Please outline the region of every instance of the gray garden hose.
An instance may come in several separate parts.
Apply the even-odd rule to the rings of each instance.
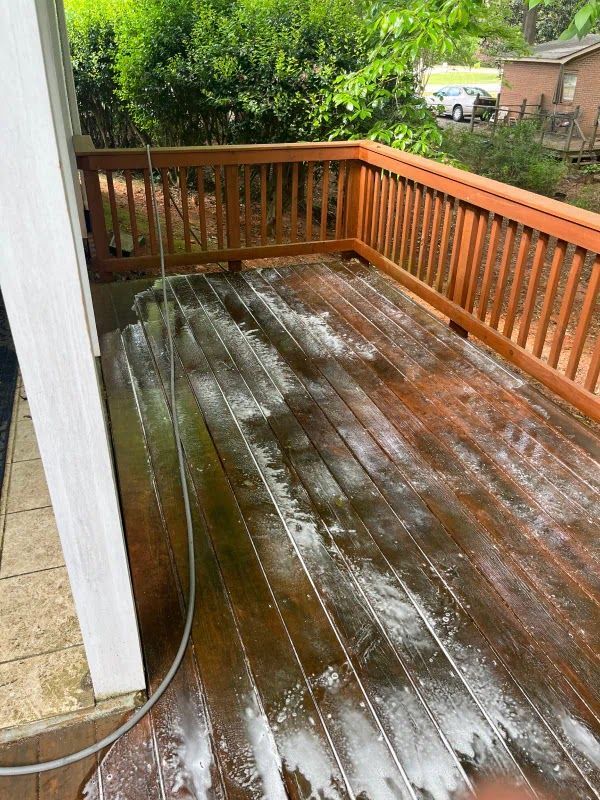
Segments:
[[[155,705],[171,683],[183,659],[191,632],[194,614],[195,598],[195,553],[191,513],[184,458],[179,429],[179,424],[175,393],[175,365],[174,346],[168,308],[167,286],[162,235],[159,222],[158,207],[153,180],[150,180],[154,213],[158,235],[163,299],[170,361],[170,395],[173,431],[176,444],[186,521],[188,544],[189,578],[188,598],[185,625],[176,655],[169,669],[154,693],[126,722],[100,741],[76,752],[48,761],[15,766],[0,766],[0,778],[40,773],[64,767],[96,754],[114,743],[133,728]],[[153,170],[149,144],[147,148],[148,167],[151,179]]]

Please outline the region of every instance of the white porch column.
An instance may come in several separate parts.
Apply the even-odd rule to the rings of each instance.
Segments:
[[[60,53],[56,53],[56,20],[51,0],[11,0],[0,5],[0,281],[30,405],[97,698],[143,689],[145,683],[138,632],[104,413],[94,355],[95,330],[89,324],[89,288],[84,284],[85,264],[78,221],[69,121],[65,117],[66,108]]]

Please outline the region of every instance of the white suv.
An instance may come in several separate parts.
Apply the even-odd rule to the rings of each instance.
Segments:
[[[467,116],[472,116],[475,102],[479,105],[494,107],[494,99],[490,93],[479,87],[450,85],[441,88],[426,98],[427,105],[433,109],[440,109],[441,114],[450,114],[455,122],[460,122]],[[476,116],[485,116],[487,110],[478,107],[475,111]]]

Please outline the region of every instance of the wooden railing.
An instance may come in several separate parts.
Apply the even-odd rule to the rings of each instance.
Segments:
[[[226,261],[238,267],[240,260],[352,249],[348,227],[353,216],[347,200],[357,194],[351,185],[357,174],[359,143],[332,143],[328,144],[239,146],[208,148],[161,148],[152,151],[152,164],[161,177],[158,183],[159,211],[168,267]],[[83,170],[95,247],[95,267],[100,273],[150,269],[159,263],[146,152],[142,150],[94,150],[78,154],[78,166]],[[132,238],[131,253],[124,257],[123,230]],[[124,184],[120,206],[116,183],[117,177]],[[134,176],[137,176],[138,192],[134,192]],[[108,230],[113,230],[113,241],[109,239]]]
[[[600,421],[600,399],[597,394],[600,369],[600,320],[597,306],[600,286],[600,216],[522,190],[370,142],[165,149],[153,150],[153,162],[158,174],[159,214],[170,268],[210,262],[227,262],[236,270],[244,259],[331,252],[353,252],[376,265],[446,316],[460,329],[469,332],[592,418]],[[92,150],[78,154],[78,164],[84,175],[95,248],[94,268],[101,273],[155,270],[159,263],[145,150]],[[132,252],[125,258],[124,239]]]

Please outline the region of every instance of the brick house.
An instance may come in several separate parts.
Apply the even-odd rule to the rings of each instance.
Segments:
[[[600,104],[600,34],[589,34],[580,40],[576,38],[567,41],[557,40],[534,46],[532,56],[507,60],[504,65],[500,105],[518,105],[526,97],[529,103],[541,103],[542,109],[549,112],[573,112],[579,107],[578,121],[584,135],[589,138],[594,130]]]

